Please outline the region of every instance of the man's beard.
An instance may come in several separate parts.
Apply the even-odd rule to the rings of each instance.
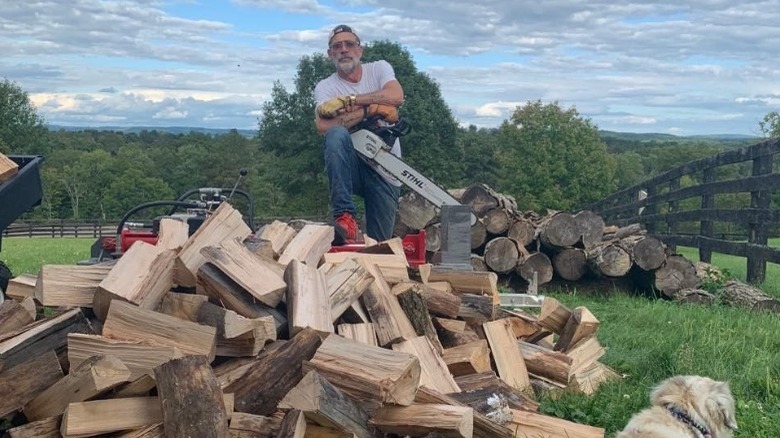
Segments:
[[[350,58],[344,58],[335,62],[335,65],[338,71],[346,75],[348,75],[354,72],[358,64],[357,60]]]

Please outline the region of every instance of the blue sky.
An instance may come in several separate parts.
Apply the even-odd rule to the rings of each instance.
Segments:
[[[758,135],[758,121],[780,106],[780,1],[693,0],[689,2],[592,0],[551,1],[499,0],[468,1],[356,0],[236,0],[228,1],[82,0],[33,2],[4,0],[0,17],[0,75],[23,87],[48,123],[75,126],[181,126],[255,129],[275,80],[290,87],[300,56],[324,51],[326,35],[335,24],[345,23],[354,27],[364,41],[390,39],[408,48],[419,68],[439,82],[443,96],[462,126],[498,127],[516,107],[530,101],[557,102],[564,108],[573,107],[601,129],[628,132],[656,132],[683,135],[728,133]]]

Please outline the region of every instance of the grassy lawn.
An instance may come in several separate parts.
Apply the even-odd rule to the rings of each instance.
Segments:
[[[631,415],[647,406],[649,390],[661,380],[676,374],[696,374],[729,381],[737,402],[737,420],[740,428],[734,437],[769,438],[780,437],[780,338],[780,319],[778,315],[758,314],[736,308],[685,305],[633,296],[621,291],[598,295],[587,294],[570,287],[567,291],[546,292],[570,307],[585,306],[601,321],[599,340],[608,353],[600,360],[624,376],[622,380],[603,385],[595,395],[566,394],[556,399],[546,396],[541,397],[541,410],[546,413],[582,423],[606,428],[608,438],[626,424]],[[3,240],[3,251],[0,255],[16,273],[37,273],[41,263],[70,264],[88,258],[92,239],[45,239],[9,238]],[[745,259],[715,255],[713,262],[744,281]],[[768,264],[766,289],[779,296],[780,271],[776,265]],[[698,259],[695,251],[681,248],[680,252],[693,260]]]

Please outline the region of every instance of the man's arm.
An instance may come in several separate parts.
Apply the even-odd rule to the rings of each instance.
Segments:
[[[369,93],[356,95],[356,104],[349,108],[346,108],[344,112],[331,119],[327,119],[320,117],[318,112],[315,110],[315,125],[319,133],[324,134],[330,127],[341,125],[348,129],[362,121],[364,113],[364,107],[373,104],[383,104],[397,107],[404,103],[403,90],[400,83],[396,80],[389,81],[378,91]]]

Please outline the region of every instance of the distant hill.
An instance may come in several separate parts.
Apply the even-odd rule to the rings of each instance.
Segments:
[[[678,136],[670,134],[658,133],[631,133],[600,130],[599,134],[602,139],[612,139],[636,142],[649,142],[654,141],[658,142],[683,141],[697,141],[734,142],[739,142],[760,141],[761,137],[736,134],[718,134],[706,135]]]
[[[145,126],[131,127],[109,126],[92,127],[84,126],[72,126],[48,125],[48,129],[52,131],[58,131],[62,130],[70,132],[75,132],[88,130],[101,131],[107,131],[138,134],[143,131],[155,131],[173,134],[188,134],[193,132],[210,135],[217,135],[226,134],[233,129],[208,128],[200,127],[179,127],[175,126],[169,127],[153,127]],[[236,129],[238,133],[245,137],[250,138],[257,135],[257,130],[243,129]]]

